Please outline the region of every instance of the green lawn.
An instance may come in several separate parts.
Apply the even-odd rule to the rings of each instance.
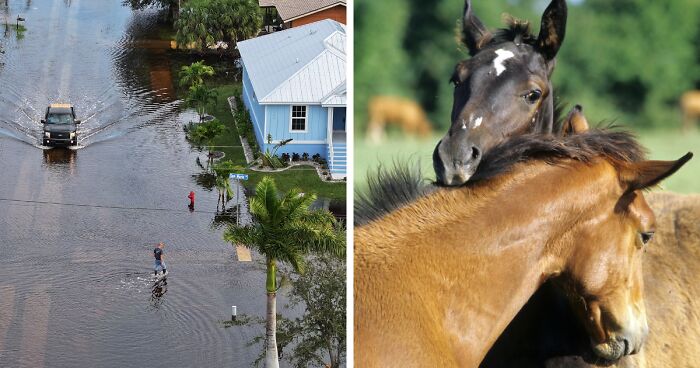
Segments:
[[[246,187],[253,188],[264,175],[271,175],[275,180],[280,191],[287,191],[295,186],[305,192],[313,193],[320,197],[338,200],[344,200],[346,196],[346,183],[332,183],[321,181],[314,168],[309,166],[303,166],[276,173],[262,173],[249,170],[244,171],[249,175],[250,180],[246,183]],[[246,162],[231,112],[227,100],[228,96],[240,96],[241,84],[228,84],[216,87],[218,98],[216,106],[209,112],[226,125],[227,131],[213,142],[217,150],[225,152],[225,160],[231,161],[238,165],[245,166]]]
[[[690,150],[695,152],[696,156],[678,172],[662,183],[662,188],[679,193],[700,193],[700,132],[696,131],[688,133],[673,130],[671,131],[644,131],[638,132],[641,141],[650,151],[650,158],[665,160],[677,159]],[[375,170],[379,163],[391,164],[392,160],[408,160],[421,166],[424,176],[435,179],[432,167],[432,153],[435,146],[440,137],[436,136],[425,140],[408,139],[395,135],[389,138],[386,142],[379,146],[372,145],[365,141],[356,141],[354,150],[355,180],[355,188],[364,187],[368,170]]]

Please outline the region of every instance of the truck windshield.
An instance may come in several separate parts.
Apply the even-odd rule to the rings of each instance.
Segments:
[[[72,115],[68,114],[49,114],[47,118],[47,123],[50,124],[69,124],[73,123]]]

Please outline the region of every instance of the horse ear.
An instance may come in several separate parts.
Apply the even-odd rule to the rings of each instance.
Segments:
[[[624,178],[628,185],[627,192],[648,188],[656,185],[674,173],[679,169],[693,157],[693,153],[689,152],[679,159],[674,161],[643,161],[635,163],[630,167],[626,178]]]
[[[471,0],[465,0],[464,9],[462,35],[462,40],[469,50],[470,55],[473,56],[487,43],[492,39],[492,35],[483,24],[473,13],[473,9],[471,5]]]
[[[537,42],[538,51],[543,54],[547,60],[553,60],[563,42],[565,35],[567,16],[567,6],[565,0],[552,0],[544,12],[542,17],[541,26]]]
[[[561,135],[566,136],[581,133],[589,130],[589,125],[582,111],[582,105],[575,105],[569,113],[565,119],[562,128]]]

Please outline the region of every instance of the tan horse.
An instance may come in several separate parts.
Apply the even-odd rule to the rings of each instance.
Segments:
[[[693,125],[694,120],[700,118],[700,90],[686,91],[681,97],[680,103],[683,116],[683,124],[684,130],[689,130]]]
[[[653,242],[646,250],[644,273],[645,287],[645,301],[650,329],[648,340],[640,354],[625,357],[617,362],[597,362],[595,358],[588,362],[576,354],[546,359],[537,357],[552,353],[542,350],[534,354],[526,351],[548,340],[560,340],[560,346],[549,350],[561,350],[563,346],[577,344],[560,336],[576,335],[577,323],[564,320],[566,313],[557,309],[533,308],[521,310],[515,326],[509,326],[509,336],[502,338],[502,346],[490,354],[491,358],[482,367],[488,368],[505,366],[536,367],[559,368],[582,368],[605,367],[632,368],[660,368],[693,367],[700,361],[700,279],[697,274],[700,269],[700,215],[700,195],[682,195],[664,192],[646,194],[648,203],[656,215],[657,229]],[[563,122],[561,134],[578,134],[590,129],[580,106],[575,106]],[[554,296],[544,291],[535,303],[554,303]],[[539,336],[533,336],[531,323],[552,325],[539,331]],[[523,340],[530,342],[531,348],[523,347]],[[537,362],[544,359],[546,363]]]
[[[641,255],[655,228],[653,212],[648,207],[640,190],[656,183],[676,171],[690,158],[690,154],[675,162],[641,161],[641,149],[630,136],[618,133],[591,132],[566,138],[527,136],[515,138],[486,155],[473,179],[478,183],[452,190],[441,189],[397,206],[398,208],[355,229],[355,359],[357,367],[477,367],[490,347],[518,311],[543,282],[551,277],[562,275],[572,297],[577,300],[595,351],[601,357],[612,360],[639,351],[647,333],[647,326],[642,291]],[[376,208],[393,208],[391,202],[402,195],[386,196],[384,189],[373,188],[370,196],[359,196],[365,207],[377,200]],[[399,180],[383,177],[389,187],[400,192]]]
[[[646,194],[650,206],[656,214],[657,230],[653,241],[647,249],[644,262],[645,301],[650,332],[646,343],[640,354],[626,357],[613,364],[603,364],[587,363],[578,357],[565,356],[551,359],[543,365],[547,368],[581,368],[604,367],[631,368],[663,368],[696,367],[700,361],[700,280],[699,276],[700,262],[700,195],[685,195],[663,192]],[[558,321],[540,319],[538,323],[557,323]],[[571,328],[570,324],[563,323],[560,328]],[[520,364],[519,367],[528,367],[536,365]]]
[[[376,144],[382,142],[387,124],[393,124],[399,126],[403,131],[407,135],[417,136],[423,138],[428,137],[432,131],[431,124],[422,108],[414,101],[408,99],[392,96],[375,96],[369,102],[368,106],[369,122],[367,130],[367,136],[370,141]]]

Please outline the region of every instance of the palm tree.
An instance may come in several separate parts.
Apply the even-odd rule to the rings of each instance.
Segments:
[[[201,123],[207,108],[211,105],[216,103],[218,95],[216,91],[208,88],[203,84],[191,86],[185,98],[185,105],[191,107],[195,108],[199,116],[199,122]]]
[[[204,77],[211,76],[215,74],[214,68],[210,66],[204,64],[204,60],[195,62],[188,66],[182,66],[181,70],[179,74],[179,83],[181,87],[187,87],[190,89],[195,86],[200,86],[204,84]]]
[[[266,341],[265,364],[267,368],[279,368],[276,335],[276,313],[277,271],[278,263],[288,263],[296,272],[303,273],[306,262],[304,256],[310,253],[330,253],[341,257],[345,251],[345,234],[331,213],[325,210],[311,210],[310,205],[316,200],[316,195],[305,195],[297,189],[292,189],[280,198],[274,181],[271,177],[265,177],[257,184],[255,196],[250,199],[250,210],[254,220],[253,224],[242,226],[231,226],[224,232],[224,239],[229,242],[242,244],[254,249],[265,256],[267,275],[266,287],[267,295]]]
[[[220,42],[226,43],[228,51],[233,52],[236,48],[237,42],[256,36],[262,28],[262,13],[256,0],[211,0],[204,2],[194,2],[184,7],[178,19],[175,23],[176,35],[176,41],[181,47],[202,50],[215,46]]]
[[[195,128],[189,130],[186,137],[193,143],[199,146],[206,145],[208,150],[207,170],[213,162],[212,145],[214,140],[227,129],[224,124],[215,119],[207,123],[198,124]]]

